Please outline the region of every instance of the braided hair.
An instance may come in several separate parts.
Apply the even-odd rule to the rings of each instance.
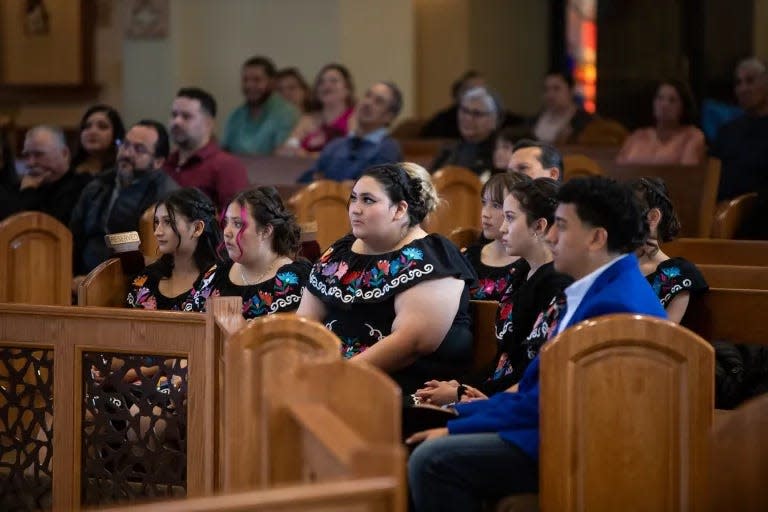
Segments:
[[[509,192],[519,203],[526,216],[527,226],[532,226],[537,220],[542,218],[547,221],[547,229],[553,225],[555,213],[558,203],[556,196],[560,185],[559,182],[550,178],[542,178],[532,179],[524,175],[520,176],[524,176],[511,185]]]
[[[363,172],[362,176],[369,176],[381,184],[390,200],[394,203],[405,201],[408,206],[407,212],[409,219],[408,227],[420,225],[428,214],[437,208],[439,201],[438,197],[429,175],[422,167],[412,163],[396,163],[374,166]]]
[[[199,238],[193,256],[194,261],[199,272],[204,272],[219,260],[217,249],[222,240],[221,230],[216,218],[215,206],[203,192],[196,188],[183,188],[171,192],[155,206],[155,214],[159,205],[164,205],[170,218],[170,224],[173,231],[179,238],[178,248],[181,242],[176,219],[179,214],[190,221],[202,221],[204,225],[203,232]],[[174,267],[174,254],[163,254],[157,262],[161,277],[170,277]]]
[[[645,216],[652,208],[657,208],[661,214],[661,219],[657,228],[657,239],[662,243],[674,240],[680,232],[681,226],[679,219],[674,209],[673,203],[669,197],[668,190],[665,183],[662,179],[654,177],[645,177],[636,181],[633,185],[633,189],[636,193],[637,199]]]
[[[237,203],[241,208],[242,227],[238,232],[235,239],[241,254],[244,254],[240,243],[243,233],[250,221],[247,217],[247,206],[251,208],[252,218],[256,226],[273,226],[272,249],[277,254],[293,258],[299,249],[301,231],[294,215],[286,209],[276,189],[271,186],[263,186],[244,191],[235,196],[231,203]],[[224,221],[226,212],[222,212],[222,226]]]

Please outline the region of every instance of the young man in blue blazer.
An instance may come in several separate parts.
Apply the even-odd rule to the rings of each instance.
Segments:
[[[518,386],[485,400],[477,400],[457,405],[458,418],[449,422],[447,427],[419,432],[406,441],[410,443],[424,442],[414,450],[409,461],[409,484],[416,511],[480,511],[483,501],[517,493],[536,492],[538,487],[539,417],[539,359],[538,355],[527,368]],[[667,318],[659,300],[640,271],[634,252],[644,241],[648,233],[647,223],[629,188],[605,177],[570,179],[559,191],[555,222],[546,236],[551,245],[556,270],[572,276],[576,281],[565,290],[564,297],[556,298],[541,322],[546,322],[550,337],[584,320],[613,313],[634,313]]]

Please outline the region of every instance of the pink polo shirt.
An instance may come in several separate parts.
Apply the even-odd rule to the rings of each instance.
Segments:
[[[183,165],[179,165],[179,151],[174,151],[165,162],[163,169],[170,176],[182,187],[195,187],[200,189],[216,204],[220,211],[224,210],[232,198],[239,192],[249,187],[247,171],[242,162],[237,158],[222,150],[215,141],[211,141],[191,155]]]

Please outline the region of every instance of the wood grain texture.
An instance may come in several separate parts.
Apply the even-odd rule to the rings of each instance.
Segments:
[[[709,499],[709,432],[712,424],[714,395],[714,356],[712,346],[693,333],[669,321],[636,315],[624,314],[605,316],[583,322],[567,330],[544,347],[541,354],[541,393],[540,502],[542,511],[613,510],[640,511],[654,510],[679,511],[704,509]]]
[[[68,228],[52,217],[39,212],[23,212],[7,218],[0,225],[0,302],[11,302],[36,304],[71,305],[72,261],[72,236]]]
[[[327,180],[320,180],[314,182],[291,197],[288,202],[290,207],[295,213],[299,223],[317,222],[317,229],[316,240],[323,251],[334,242],[348,233],[350,229],[348,214],[348,202],[352,187],[350,183]]]
[[[768,430],[768,395],[762,395],[719,417],[712,432],[712,491],[713,497],[712,510],[737,510],[747,512],[762,512],[768,509],[768,489],[765,484],[768,480],[768,442],[765,437]]]
[[[705,238],[680,238],[662,245],[662,250],[668,255],[674,257],[682,257],[697,264],[710,264],[752,266],[768,266],[768,241],[732,240]]]
[[[78,306],[124,307],[128,292],[129,278],[124,272],[121,260],[117,258],[112,258],[95,267],[78,286]]]
[[[448,237],[453,230],[459,227],[480,228],[481,198],[482,185],[477,174],[466,168],[449,166],[439,170],[432,175],[432,181],[442,201],[437,210],[427,218],[427,231]]]

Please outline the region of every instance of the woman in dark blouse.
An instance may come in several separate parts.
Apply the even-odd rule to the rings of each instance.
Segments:
[[[156,262],[149,265],[132,280],[127,299],[127,306],[135,308],[200,312],[205,311],[206,300],[212,295],[218,257],[217,249],[221,242],[221,232],[215,216],[215,207],[209,198],[196,188],[185,188],[174,191],[156,205],[154,217],[155,235],[161,256]]]
[[[680,324],[692,295],[703,293],[708,289],[708,285],[696,266],[683,258],[672,258],[661,250],[660,244],[674,240],[680,229],[680,224],[671,201],[664,181],[658,178],[645,177],[634,183],[636,194],[647,216],[650,232],[648,240],[638,251],[637,255],[641,270],[648,280],[666,310],[669,319]]]
[[[293,214],[286,210],[275,187],[260,187],[239,193],[228,206],[222,221],[224,243],[229,259],[219,265],[214,289],[222,296],[241,296],[243,300],[243,316],[248,319],[272,313],[292,311],[298,308],[310,269],[309,262],[293,260],[300,243],[300,229]]]
[[[547,330],[532,331],[537,319],[547,308],[554,297],[559,296],[572,281],[570,277],[555,271],[550,246],[545,240],[546,233],[554,221],[558,182],[548,178],[532,180],[527,177],[510,187],[503,204],[504,221],[501,227],[501,239],[508,252],[517,255],[527,262],[529,268],[516,285],[510,287],[502,298],[497,311],[495,330],[498,344],[497,355],[492,366],[465,381],[471,384],[460,384],[456,381],[430,381],[415,394],[424,402],[440,405],[458,401],[465,392],[473,398],[482,398],[507,389],[518,382],[530,361],[535,357],[546,338]]]
[[[413,164],[392,164],[369,168],[356,182],[351,193],[348,210],[352,233],[332,244],[313,268],[297,314],[322,322],[340,338],[343,357],[372,364],[389,373],[402,388],[405,396],[413,392],[429,377],[454,378],[466,371],[471,360],[472,344],[469,309],[469,284],[475,280],[474,273],[453,244],[440,235],[426,233],[420,226],[427,214],[437,207],[437,194],[425,169]]]
[[[503,212],[504,198],[513,184],[521,181],[526,177],[519,173],[501,173],[492,176],[484,185],[481,192],[482,209],[481,218],[483,239],[463,250],[465,257],[478,274],[478,281],[470,288],[470,297],[474,300],[487,300],[498,301],[511,285],[517,281],[520,275],[525,275],[529,270],[527,262],[516,255],[510,255],[501,240],[502,234],[500,230],[504,219]]]

